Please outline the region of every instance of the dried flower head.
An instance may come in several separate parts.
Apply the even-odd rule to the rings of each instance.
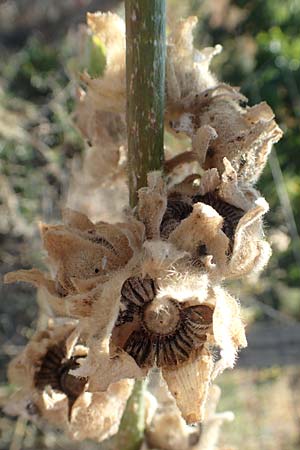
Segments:
[[[63,212],[64,225],[41,225],[41,234],[45,250],[47,251],[50,268],[55,275],[54,280],[37,270],[22,271],[6,274],[5,282],[26,281],[35,285],[45,287],[53,297],[65,297],[89,291],[107,280],[109,274],[116,271],[125,266],[132,257],[134,253],[142,244],[144,229],[143,224],[131,218],[127,223],[110,224],[103,222],[93,223],[83,214],[66,208]]]
[[[268,205],[256,190],[240,182],[235,171],[228,160],[224,159],[225,170],[221,177],[216,169],[207,170],[201,175],[190,176],[181,183],[170,188],[168,193],[163,186],[159,172],[149,173],[149,182],[151,187],[142,189],[139,196],[139,217],[145,225],[146,234],[151,238],[143,244],[148,253],[143,263],[143,272],[155,277],[172,266],[179,267],[180,261],[189,256],[189,266],[197,266],[215,279],[234,278],[260,271],[266,265],[271,253],[270,247],[264,238],[262,223],[262,217],[268,210]],[[159,270],[154,269],[159,266]]]
[[[264,102],[252,107],[244,106],[247,99],[235,89],[223,84],[218,84],[217,86],[197,94],[184,110],[179,117],[170,120],[171,128],[177,132],[183,132],[191,138],[193,151],[204,169],[216,168],[221,172],[225,170],[224,157],[228,159],[236,171],[239,178],[248,183],[253,183],[257,181],[264,167],[273,144],[279,141],[283,133],[274,120],[274,114],[271,108]]]
[[[64,429],[70,437],[79,440],[90,438],[100,441],[116,433],[128,398],[132,388],[132,382],[128,380],[123,380],[111,385],[106,392],[93,394],[88,391],[88,382],[87,378],[73,376],[70,372],[78,366],[77,360],[87,357],[88,350],[85,346],[77,343],[76,324],[66,322],[61,325],[56,325],[51,321],[47,329],[36,333],[20,355],[15,358],[10,364],[8,374],[10,382],[23,387],[10,399],[5,411],[13,415],[22,414],[33,420],[45,420]]]
[[[173,244],[178,249],[189,253],[192,259],[192,264],[204,269],[214,277],[225,278],[234,278],[260,271],[268,261],[271,253],[270,247],[264,238],[262,226],[262,217],[268,210],[268,205],[255,189],[238,181],[237,175],[228,160],[224,159],[225,170],[220,178],[217,169],[212,169],[205,171],[200,179],[198,175],[198,184],[193,184],[194,178],[190,177],[170,190],[168,197],[167,206],[160,225],[161,238]]]
[[[206,275],[194,277],[187,275],[183,278],[179,276],[158,280],[148,278],[132,277],[125,281],[121,290],[121,303],[119,316],[112,337],[112,343],[130,355],[139,367],[147,371],[153,367],[158,367],[185,420],[189,423],[197,422],[201,420],[209,382],[211,378],[213,366],[213,347],[218,346],[221,350],[221,359],[216,363],[215,374],[227,366],[233,366],[237,349],[246,345],[243,325],[239,315],[239,308],[235,300],[220,288],[208,287]]]

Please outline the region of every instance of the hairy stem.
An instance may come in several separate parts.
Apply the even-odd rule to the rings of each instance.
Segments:
[[[136,381],[131,395],[127,403],[125,411],[123,415],[118,433],[113,439],[109,449],[114,450],[138,450],[143,442],[145,423],[145,413],[144,396],[146,388],[146,380],[141,381]]]
[[[161,169],[163,161],[164,103],[165,79],[165,56],[166,50],[165,27],[165,0],[126,0],[125,4],[126,16],[126,64],[127,86],[127,120],[128,142],[128,170],[130,197],[130,206],[135,206],[137,199],[137,190],[147,185],[147,172]]]
[[[158,170],[162,168],[164,152],[163,145],[164,121],[165,64],[166,43],[165,34],[165,0],[125,0],[126,20],[126,65],[127,87],[127,121],[128,143],[128,176],[131,208],[137,204],[137,190],[147,185],[147,172],[154,170]],[[128,401],[121,423],[119,431],[113,442],[115,449],[130,450],[138,450],[142,443],[144,434],[145,420],[144,394],[146,389],[146,381],[136,381],[132,394]]]

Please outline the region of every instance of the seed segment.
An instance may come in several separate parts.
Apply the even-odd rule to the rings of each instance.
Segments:
[[[117,323],[122,339],[115,338],[115,343],[133,357],[138,365],[143,368],[149,368],[155,366],[165,368],[173,368],[195,358],[202,349],[212,325],[213,307],[203,304],[188,306],[187,301],[182,302],[167,296],[161,297],[157,296],[157,286],[154,280],[135,277],[125,281],[121,293],[121,310]]]

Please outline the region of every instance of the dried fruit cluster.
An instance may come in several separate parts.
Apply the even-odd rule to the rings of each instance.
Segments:
[[[67,208],[63,212],[63,225],[41,225],[41,236],[48,258],[50,275],[35,269],[11,273],[6,276],[6,282],[28,281],[40,289],[53,318],[47,329],[37,333],[22,353],[10,365],[9,374],[12,381],[27,380],[22,389],[10,403],[8,409],[20,411],[20,404],[29,415],[43,417],[64,426],[75,439],[89,437],[102,440],[116,433],[134,379],[146,377],[153,368],[158,369],[177,405],[177,414],[174,405],[162,409],[149,425],[148,439],[151,445],[175,449],[174,443],[160,442],[155,430],[162,429],[170,416],[182,431],[179,448],[210,448],[208,444],[199,444],[199,435],[193,445],[193,431],[186,424],[196,423],[206,418],[204,407],[212,379],[226,367],[233,367],[238,349],[247,345],[238,302],[223,287],[225,280],[243,277],[263,268],[270,255],[270,248],[264,237],[262,219],[269,206],[253,186],[263,168],[272,144],[280,138],[281,132],[273,119],[273,113],[265,103],[252,107],[246,106],[246,99],[236,89],[217,81],[209,70],[209,63],[220,47],[195,51],[192,41],[192,30],[196,22],[194,17],[181,22],[168,40],[166,121],[174,132],[183,133],[190,138],[192,149],[166,161],[167,182],[159,171],[148,174],[148,186],[139,190],[137,208],[125,214],[123,222],[112,224],[100,221],[94,223],[84,214]],[[91,79],[86,72],[83,77],[88,89],[80,98],[77,114],[78,124],[96,150],[104,184],[113,173],[118,174],[120,142],[125,148],[125,135],[117,136],[113,125],[123,120],[125,107],[124,28],[122,21],[115,14],[88,15],[88,24],[107,47],[107,66],[102,79]]]

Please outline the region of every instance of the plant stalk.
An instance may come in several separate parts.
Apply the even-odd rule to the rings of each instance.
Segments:
[[[163,144],[164,122],[165,63],[166,48],[165,27],[165,0],[125,0],[126,22],[126,65],[127,87],[127,121],[128,143],[128,173],[131,208],[137,204],[137,193],[138,189],[147,185],[147,175],[149,171],[162,169],[164,154]]]
[[[147,185],[147,175],[149,171],[162,169],[164,154],[163,142],[164,138],[164,110],[166,42],[165,31],[165,0],[125,0],[126,26],[126,66],[127,88],[127,112],[129,200],[131,208],[137,205],[137,193],[138,189]],[[136,381],[132,394],[128,401],[120,426],[119,431],[113,440],[114,450],[138,450],[143,442],[145,423],[145,413],[144,396],[147,381]]]

